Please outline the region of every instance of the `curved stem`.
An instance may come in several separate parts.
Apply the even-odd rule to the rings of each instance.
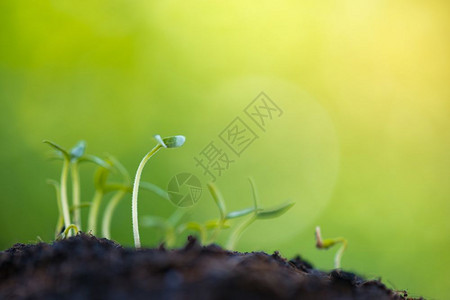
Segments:
[[[70,161],[68,159],[64,159],[63,167],[61,177],[61,184],[60,188],[61,196],[61,205],[63,214],[64,222],[66,229],[70,226],[71,222],[70,217],[69,208],[67,196],[67,180]],[[70,231],[68,234],[70,235]]]
[[[96,233],[96,227],[98,212],[102,198],[103,198],[103,191],[99,189],[97,189],[95,193],[89,213],[88,222],[88,231],[89,229],[94,236]]]
[[[257,214],[253,215],[248,219],[241,224],[232,234],[227,243],[227,244],[226,248],[230,250],[234,250],[235,246],[236,246],[237,242],[243,233],[256,219],[256,215]]]
[[[78,227],[74,224],[70,224],[64,231],[64,237],[65,239],[68,235],[70,230],[72,229],[76,232],[74,233],[77,234],[79,233]]]
[[[109,202],[105,210],[105,211],[102,222],[102,233],[105,238],[110,239],[111,239],[110,228],[111,224],[111,220],[116,207],[120,201],[124,196],[127,192],[126,190],[121,190],[117,192],[116,192]]]
[[[320,227],[318,226],[317,225],[315,233],[316,239],[316,247],[319,249],[327,249],[335,245],[336,244],[341,243],[342,245],[338,250],[336,253],[334,260],[334,265],[335,269],[339,269],[341,266],[341,259],[345,250],[346,250],[348,243],[346,239],[342,237],[340,237],[332,239],[322,239]]]
[[[73,214],[74,222],[75,225],[80,229],[81,229],[81,222],[80,209],[78,208],[80,205],[80,183],[78,167],[78,162],[74,161],[76,162],[72,163],[71,169],[72,187],[72,203],[73,207],[76,207]]]
[[[135,245],[136,249],[141,247],[139,231],[138,224],[138,209],[137,205],[140,179],[143,169],[148,160],[163,146],[159,144],[149,152],[147,154],[142,160],[137,170],[133,187],[132,202],[132,218],[133,232]]]
[[[342,238],[337,238],[336,241],[336,243],[342,243],[342,245],[336,253],[334,262],[335,268],[335,269],[339,269],[341,266],[341,259],[345,250],[346,250],[347,246],[348,243],[346,239]]]

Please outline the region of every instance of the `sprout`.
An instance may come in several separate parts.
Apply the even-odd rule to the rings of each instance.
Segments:
[[[77,233],[78,235],[79,231],[78,227],[74,224],[70,224],[57,238],[57,240],[59,240],[67,238],[69,235],[70,230],[74,230],[76,235]]]
[[[332,239],[322,239],[321,234],[320,227],[318,226],[317,225],[315,233],[316,239],[316,247],[319,249],[327,249],[331,247],[336,244],[341,243],[342,245],[337,252],[335,256],[334,263],[334,265],[335,269],[339,269],[341,265],[341,259],[345,250],[346,250],[348,243],[346,239],[341,237]]]
[[[126,194],[132,192],[131,180],[128,172],[124,166],[115,158],[113,156],[109,156],[109,160],[113,163],[114,168],[117,169],[123,178],[123,184],[107,184],[105,187],[105,192],[112,191],[116,191],[116,192],[111,199],[105,209],[102,224],[102,233],[105,238],[111,239],[111,235],[110,230],[112,217],[117,206]],[[154,193],[167,200],[169,200],[168,193],[161,188],[151,183],[147,182],[140,182],[140,188],[146,190],[150,191]]]
[[[138,209],[137,207],[140,179],[143,169],[145,165],[152,156],[162,148],[177,148],[182,146],[185,142],[185,137],[181,135],[163,138],[156,134],[155,139],[157,140],[158,144],[149,152],[146,155],[142,160],[137,170],[135,179],[133,187],[132,204],[132,214],[133,232],[135,245],[136,249],[141,247],[139,231],[138,220]]]
[[[267,209],[260,208],[259,200],[255,186],[253,181],[250,177],[249,180],[252,191],[254,206],[250,212],[254,212],[253,213],[250,218],[243,222],[232,234],[229,239],[227,243],[227,249],[233,250],[239,239],[243,233],[255,220],[262,219],[270,219],[278,217],[282,215],[288,211],[295,203],[293,202],[287,202],[278,206]],[[234,213],[240,216],[248,212],[249,209]]]
[[[86,141],[79,141],[75,147],[71,149],[70,153],[71,157],[71,167],[72,189],[72,199],[74,207],[80,205],[80,183],[78,167],[78,162],[79,158],[83,156],[86,146]],[[81,223],[80,210],[75,209],[74,214],[74,224],[81,228]]]
[[[210,242],[214,242],[219,234],[221,229],[230,227],[227,221],[230,219],[238,218],[249,214],[255,211],[255,207],[246,208],[242,210],[227,213],[225,203],[222,195],[216,186],[212,183],[208,183],[207,185],[210,192],[213,198],[215,203],[219,210],[220,218],[218,221],[208,221],[207,229],[215,229],[210,239]]]
[[[61,178],[61,182],[59,187],[60,191],[60,196],[61,208],[65,226],[67,228],[70,223],[70,214],[68,210],[69,205],[67,198],[67,179],[69,168],[71,172],[72,186],[72,201],[74,224],[81,230],[80,201],[80,184],[78,166],[79,162],[90,162],[109,169],[109,165],[101,159],[95,156],[85,154],[86,145],[86,141],[79,141],[69,152],[62,147],[50,141],[45,140],[44,143],[48,144],[56,150],[56,153],[51,158],[63,159],[63,170]]]
[[[102,199],[106,192],[106,184],[107,178],[109,174],[109,169],[103,167],[99,167],[95,174],[94,179],[95,191],[94,195],[90,209],[88,219],[88,231],[89,229],[94,236],[96,233],[96,228],[97,222],[98,212]]]
[[[64,223],[66,230],[70,226],[71,220],[69,210],[69,206],[67,196],[67,179],[69,168],[71,157],[69,153],[64,149],[60,146],[50,141],[45,140],[43,142],[49,145],[58,151],[63,157],[63,166],[61,175],[60,188],[60,194],[61,208],[63,215]]]

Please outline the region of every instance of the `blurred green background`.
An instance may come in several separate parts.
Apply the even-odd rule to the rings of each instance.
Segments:
[[[54,191],[46,183],[47,178],[59,179],[60,163],[46,160],[50,149],[40,141],[47,138],[69,148],[82,138],[88,142],[88,153],[102,155],[112,153],[134,174],[140,159],[154,144],[152,134],[170,135],[183,134],[188,138],[182,149],[161,152],[144,170],[143,179],[165,187],[172,176],[180,172],[194,172],[205,184],[209,179],[195,164],[194,159],[211,140],[225,148],[217,136],[236,116],[245,119],[244,108],[263,90],[285,113],[271,121],[266,131],[256,131],[259,137],[216,182],[226,199],[230,210],[252,205],[247,176],[254,176],[263,205],[268,206],[290,199],[296,202],[294,208],[278,220],[256,222],[239,243],[239,250],[279,250],[287,257],[300,253],[318,267],[330,270],[335,250],[315,251],[313,233],[315,225],[321,225],[325,237],[346,236],[350,245],[342,260],[343,268],[374,278],[379,276],[392,287],[430,298],[446,298],[450,293],[449,219],[450,127],[450,3],[446,1],[183,1],[75,1],[65,0],[43,1],[2,0],[0,4],[0,167],[1,192],[0,225],[0,249],[5,249],[17,242],[27,242],[39,236],[48,242],[52,239],[57,213]],[[130,196],[121,202],[113,220],[112,237],[124,245],[132,245]],[[141,192],[139,215],[169,215],[175,207],[153,195]],[[206,190],[189,218],[201,221],[217,217],[217,210]],[[90,201],[93,193],[92,179],[95,166],[82,165],[82,201]],[[145,245],[155,245],[155,232],[141,227],[141,237]]]

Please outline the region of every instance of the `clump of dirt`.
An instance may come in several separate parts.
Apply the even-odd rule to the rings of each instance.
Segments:
[[[352,273],[341,271],[323,272],[316,269],[298,256],[290,261],[283,258],[276,252],[271,255],[263,252],[243,253],[227,251],[216,245],[202,246],[191,236],[184,248],[171,250],[161,248],[136,250],[122,247],[111,240],[100,239],[84,233],[72,238],[50,244],[42,243],[30,245],[18,244],[7,250],[0,253],[0,299],[7,299],[378,299],[409,299],[405,292],[399,293],[389,289],[379,281],[366,280]]]

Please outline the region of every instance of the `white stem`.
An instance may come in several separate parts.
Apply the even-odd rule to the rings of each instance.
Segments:
[[[64,221],[65,226],[66,230],[71,224],[70,218],[69,207],[67,197],[67,180],[69,167],[69,163],[70,163],[68,159],[65,159],[64,162],[61,177],[61,185],[60,189],[61,195],[61,203]],[[70,236],[70,231],[69,234]]]
[[[93,201],[92,201],[89,213],[88,220],[88,229],[91,233],[92,235],[96,235],[96,228],[97,222],[98,212],[103,196],[103,191],[99,189],[97,189],[94,195]]]
[[[138,207],[137,207],[139,187],[140,180],[143,169],[148,160],[163,146],[159,144],[153,148],[142,160],[137,170],[135,179],[133,187],[132,202],[132,218],[133,232],[135,245],[136,249],[141,247],[139,231],[138,224]]]
[[[80,184],[78,168],[78,164],[79,163],[75,162],[72,165],[71,171],[72,183],[72,198],[74,209],[73,215],[74,219],[74,223],[77,227],[77,228],[81,229],[81,224],[80,207]]]
[[[104,237],[108,239],[111,239],[110,226],[111,228],[111,220],[115,209],[120,201],[126,193],[126,191],[125,190],[121,190],[116,193],[110,201],[106,207],[102,223],[102,232]]]

